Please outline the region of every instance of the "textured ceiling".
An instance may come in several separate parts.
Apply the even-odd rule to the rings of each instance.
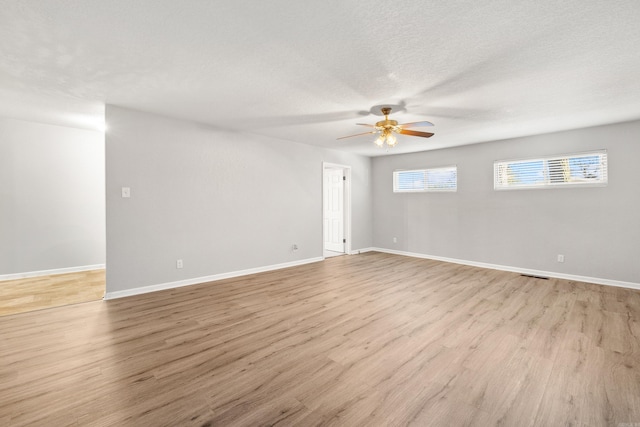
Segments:
[[[354,123],[380,120],[370,109],[379,104],[399,105],[400,110],[391,117],[401,122],[428,120],[435,123],[435,136],[429,139],[399,136],[399,145],[388,153],[410,152],[636,119],[640,118],[640,3],[636,0],[581,0],[401,1],[330,1],[84,0],[0,0],[0,116],[88,128],[100,127],[106,103],[207,123],[219,128],[237,130],[369,155],[386,154],[373,145],[371,135],[338,141],[337,137],[367,131]]]

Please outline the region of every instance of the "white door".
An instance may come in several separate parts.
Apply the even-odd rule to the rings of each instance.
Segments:
[[[323,194],[324,204],[324,246],[326,250],[344,253],[345,249],[344,236],[344,185],[343,170],[339,169],[324,169],[324,176]]]

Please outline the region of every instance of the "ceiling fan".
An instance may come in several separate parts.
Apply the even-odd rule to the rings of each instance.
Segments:
[[[379,147],[383,147],[385,143],[390,147],[394,147],[398,142],[394,133],[413,136],[428,138],[434,135],[433,133],[410,130],[408,127],[434,126],[433,123],[426,121],[415,122],[400,124],[394,120],[389,120],[388,116],[391,112],[392,108],[388,107],[382,107],[381,111],[385,118],[384,120],[378,122],[373,125],[369,124],[357,123],[357,125],[372,127],[376,129],[371,131],[337,138],[338,140],[357,136],[372,134],[379,134],[378,138],[373,142]]]

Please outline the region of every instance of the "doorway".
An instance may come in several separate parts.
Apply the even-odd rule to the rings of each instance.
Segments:
[[[103,131],[8,119],[2,123],[3,140],[0,146],[0,170],[8,172],[0,184],[3,197],[0,213],[0,311],[1,316],[101,299],[105,292],[106,239],[105,234],[105,135]]]
[[[349,254],[351,249],[351,166],[329,163],[323,162],[323,255],[325,258]]]

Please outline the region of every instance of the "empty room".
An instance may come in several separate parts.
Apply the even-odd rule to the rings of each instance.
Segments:
[[[195,0],[0,0],[0,426],[595,426],[640,427],[640,175],[635,167],[640,155],[640,4],[636,1],[429,1],[231,2]]]

